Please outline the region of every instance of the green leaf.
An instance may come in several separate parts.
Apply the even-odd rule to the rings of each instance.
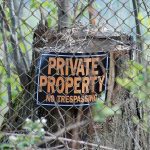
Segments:
[[[51,17],[48,17],[47,22],[48,20],[48,27],[51,27],[52,25],[52,21]]]
[[[126,88],[130,88],[131,84],[131,80],[130,80],[126,78],[122,79],[120,78],[116,78],[116,82],[121,85],[121,86]]]
[[[137,117],[133,116],[132,119],[135,124],[139,124],[140,121],[139,120]]]
[[[7,84],[8,83],[13,84],[14,83],[14,79],[12,78],[7,78],[4,83]]]
[[[57,13],[57,7],[54,7],[51,9],[54,15],[55,14]]]
[[[41,3],[43,3],[39,0],[31,0],[31,5],[30,6],[31,8],[35,8],[38,9],[39,8]]]
[[[142,12],[139,12],[138,14],[138,18],[141,22],[142,21],[144,17],[143,16]]]
[[[5,72],[5,68],[2,66],[0,66],[0,74],[3,74],[3,76]]]
[[[142,71],[144,67],[142,67],[144,66],[134,61],[133,62],[133,66],[137,69],[139,70],[137,71]]]
[[[96,115],[94,118],[94,121],[97,122],[104,122],[105,120],[105,118],[101,116]]]
[[[106,115],[106,117],[109,116],[113,116],[114,114],[114,113],[113,109],[110,108],[106,106],[102,111],[105,117]]]
[[[137,97],[141,100],[145,100],[145,99],[147,96],[147,94],[143,92],[139,91],[136,95],[136,97]]]
[[[50,2],[46,1],[45,0],[42,4],[43,9],[44,8],[46,7],[50,8],[51,7]]]
[[[121,114],[120,107],[117,105],[114,105],[111,109],[115,112],[113,113],[118,115]]]
[[[0,149],[3,150],[13,150],[15,148],[10,144],[0,144]]]
[[[25,45],[21,42],[20,41],[19,45],[21,49],[24,54],[26,53],[26,50]]]
[[[30,144],[30,142],[26,141],[22,141],[18,143],[17,146],[18,148],[23,149],[26,147],[28,147]]]
[[[4,101],[0,96],[0,106],[2,106],[4,102]]]

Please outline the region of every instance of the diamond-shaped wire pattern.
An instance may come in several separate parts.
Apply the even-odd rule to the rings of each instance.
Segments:
[[[0,99],[0,149],[49,149],[56,150],[58,149],[67,150],[71,149],[90,150],[94,149],[99,150],[103,149],[110,150],[121,149],[146,150],[150,150],[150,138],[149,134],[150,124],[150,115],[149,111],[150,107],[150,46],[150,0],[49,0],[0,0]],[[49,66],[49,60],[45,56],[43,60],[46,64],[41,70],[40,61],[42,54],[51,52],[56,55],[52,57],[57,60],[60,54],[64,53],[72,55],[68,59],[68,65],[65,61],[64,67],[71,69],[71,59],[74,64],[78,53],[80,62],[82,54],[96,55],[100,52],[108,54],[108,58],[102,57],[98,63],[101,67],[101,71],[106,74],[105,78],[105,83],[101,81],[103,91],[98,96],[95,104],[83,105],[78,106],[74,104],[68,107],[61,107],[57,101],[53,101],[53,106],[44,106],[47,102],[47,97],[43,98],[38,104],[36,96],[39,91],[46,95],[47,91],[43,88],[39,87],[39,82],[37,82],[39,76],[45,76],[44,72]],[[93,87],[100,83],[98,79],[93,83],[91,76],[91,71],[89,71],[89,85],[87,79],[83,81],[81,73],[77,74],[75,68],[68,76],[62,75],[61,68],[53,70],[52,76],[56,78],[61,77],[61,82],[55,83],[52,78],[42,79],[50,83],[50,87],[56,87],[54,91],[55,94],[61,91],[63,86],[67,88],[68,84],[72,85],[68,79],[73,77],[73,72],[75,72],[74,76],[80,79],[79,83],[74,84],[74,88],[68,86],[69,92],[61,92],[61,97],[66,98],[72,94],[81,85],[85,84],[89,86],[89,90]],[[87,87],[84,87],[82,95],[84,97],[88,96]],[[103,62],[107,59],[108,61],[107,68]],[[86,65],[83,60],[80,67]]]

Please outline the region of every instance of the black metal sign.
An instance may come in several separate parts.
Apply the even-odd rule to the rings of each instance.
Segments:
[[[84,106],[93,104],[103,93],[103,97],[106,97],[107,86],[108,60],[108,53],[101,52],[90,54],[92,53],[58,53],[51,52],[47,53],[43,53],[40,58],[38,64],[36,75],[36,93],[35,97],[37,105],[54,106],[58,105],[61,106]]]

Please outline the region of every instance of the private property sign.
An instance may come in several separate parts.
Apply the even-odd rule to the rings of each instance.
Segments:
[[[108,61],[108,53],[101,52],[95,53],[58,53],[51,52],[47,53],[43,53],[40,58],[38,64],[36,75],[36,93],[35,97],[37,105],[54,106],[58,105],[61,106],[82,106],[89,105],[93,104],[102,93],[106,96],[107,84]]]

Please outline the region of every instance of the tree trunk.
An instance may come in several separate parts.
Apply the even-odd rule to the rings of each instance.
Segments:
[[[69,21],[70,9],[69,11],[70,7],[70,1],[68,0],[59,0],[58,2],[57,0],[58,10],[58,29],[59,31],[63,29],[64,28],[70,27],[69,26]]]
[[[129,138],[127,133],[131,117],[131,113],[132,115],[136,110],[135,104],[122,105],[122,117],[115,116],[111,119],[108,119],[105,123],[101,124],[97,124],[93,121],[92,106],[76,108],[74,107],[70,108],[62,107],[53,107],[45,108],[41,106],[36,106],[34,97],[35,91],[35,73],[37,61],[42,51],[46,51],[69,52],[73,53],[82,52],[97,52],[101,50],[110,52],[110,65],[107,99],[108,105],[111,101],[112,104],[124,102],[129,96],[128,92],[124,90],[119,86],[115,82],[115,77],[122,74],[121,70],[125,68],[124,62],[130,59],[131,53],[131,40],[129,36],[123,35],[119,35],[115,33],[102,33],[91,29],[88,31],[78,27],[64,30],[60,32],[45,28],[45,27],[40,24],[35,32],[34,38],[33,49],[33,57],[31,69],[28,75],[29,83],[24,87],[24,91],[17,97],[13,104],[13,113],[10,119],[7,113],[5,116],[5,122],[3,123],[2,130],[13,131],[17,129],[21,129],[22,124],[27,117],[34,119],[42,117],[46,117],[47,121],[47,126],[45,127],[49,132],[54,133],[62,128],[66,127],[70,124],[85,120],[88,121],[85,125],[67,132],[62,136],[76,140],[90,141],[98,144],[100,137],[101,144],[113,147],[127,147],[130,149],[132,144],[134,143],[134,137]],[[84,146],[82,146],[76,143],[66,143],[65,146],[67,147],[79,149]],[[129,128],[133,127],[132,132],[137,134],[132,123]],[[122,135],[129,139],[125,142],[122,142],[123,138]],[[59,142],[48,143],[54,145],[59,144]],[[73,42],[72,46],[70,48],[70,42]],[[124,118],[127,114],[130,118]],[[45,43],[43,41],[49,41]],[[43,38],[46,40],[41,40]],[[121,132],[122,134],[118,133]]]

